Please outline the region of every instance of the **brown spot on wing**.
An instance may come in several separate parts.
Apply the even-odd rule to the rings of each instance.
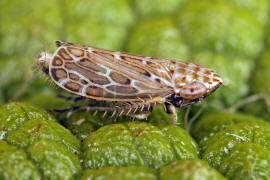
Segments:
[[[82,87],[80,84],[74,82],[68,81],[64,86],[68,89],[75,92],[79,92]]]
[[[73,60],[73,58],[68,54],[64,48],[61,48],[58,52],[58,54],[62,59],[67,60]]]
[[[181,74],[186,75],[187,74],[187,70],[183,68],[179,68],[181,69],[178,69],[178,72]]]
[[[76,57],[82,57],[84,55],[84,51],[78,48],[71,47],[67,47],[67,49],[70,53]]]
[[[71,79],[77,81],[81,78],[75,74],[71,73],[69,73],[70,80]]]
[[[129,80],[131,79],[129,79],[121,74],[120,74],[116,72],[112,72],[111,71],[110,76],[112,79],[113,80],[118,83],[122,84],[129,85],[131,81]]]
[[[52,78],[56,81],[59,81],[61,79],[66,79],[67,77],[67,73],[64,69],[52,68],[51,71]]]
[[[106,88],[116,93],[117,95],[117,93],[130,94],[134,94],[138,92],[136,88],[132,87],[117,86],[113,85]]]
[[[92,86],[90,86],[86,88],[86,93],[88,96],[99,97],[110,98],[114,98],[113,94],[110,93],[105,91],[104,89],[98,87]]]

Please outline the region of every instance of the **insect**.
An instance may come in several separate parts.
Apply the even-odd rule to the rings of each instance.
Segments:
[[[177,122],[176,108],[181,108],[187,106],[196,102],[200,102],[216,90],[222,83],[222,79],[213,71],[199,64],[190,62],[183,62],[137,55],[133,55],[121,52],[112,51],[60,41],[56,41],[57,49],[53,54],[46,52],[42,52],[39,56],[37,62],[38,66],[53,80],[53,82],[62,88],[76,95],[92,100],[110,102],[121,102],[121,106],[102,107],[88,106],[89,110],[103,111],[107,114],[107,111],[113,111],[113,115],[117,112],[141,119],[147,118],[155,104],[164,104],[164,108],[167,113],[172,113],[174,121]]]

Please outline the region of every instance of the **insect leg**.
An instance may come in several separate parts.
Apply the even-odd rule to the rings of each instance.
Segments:
[[[71,97],[60,94],[59,93],[56,97],[62,98],[67,101],[72,101],[76,102],[82,100],[86,99],[85,98],[81,96],[75,97]]]
[[[173,122],[173,124],[177,125],[178,123],[179,125],[177,115],[177,110],[174,105],[173,105],[169,103],[166,103],[165,102],[164,107],[165,112],[172,114]]]

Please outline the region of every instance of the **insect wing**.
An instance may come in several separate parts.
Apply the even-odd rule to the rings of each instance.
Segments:
[[[54,81],[63,88],[75,94],[97,100],[114,101],[140,101],[155,97],[164,97],[172,92],[171,80],[171,76],[166,69],[166,60],[154,60],[154,59],[141,56],[132,55],[83,46],[66,43],[59,44],[59,47],[56,51],[50,63],[50,67],[49,72]]]

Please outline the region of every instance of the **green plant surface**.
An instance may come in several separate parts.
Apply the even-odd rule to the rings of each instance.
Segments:
[[[171,125],[162,127],[158,127],[145,123],[131,122],[121,124],[107,125],[102,127],[86,138],[83,143],[84,163],[85,167],[97,169],[101,167],[118,166],[148,166],[154,168],[158,168],[171,162],[178,159],[187,159],[196,158],[198,154],[197,146],[194,140],[182,129],[178,127],[171,127]]]
[[[78,176],[81,170],[81,167],[77,154],[69,151],[63,144],[57,143],[57,142],[44,139],[40,139],[42,140],[37,141],[30,146],[27,150],[27,151],[30,155],[31,158],[41,170],[43,175],[47,178],[52,180],[55,179],[55,180],[62,179],[77,179]]]
[[[237,180],[235,179],[239,180],[264,179],[269,179],[270,177],[270,151],[261,145],[253,143],[250,143],[246,144],[240,144],[236,145],[234,149],[229,154],[225,156],[220,166],[219,171],[225,175],[228,179]]]
[[[168,17],[159,17],[157,18],[152,18],[140,21],[136,26],[134,30],[132,30],[127,46],[127,50],[132,53],[145,55],[163,58],[167,58],[180,59],[186,60],[188,56],[188,48],[181,38],[180,33],[174,23],[173,20]]]
[[[12,151],[16,151],[13,148],[18,147],[18,157],[14,155],[16,162],[19,163],[17,158],[21,160],[28,159],[38,171],[39,176],[50,179],[74,179],[81,173],[81,165],[79,160],[80,150],[80,143],[71,133],[71,132],[59,124],[46,112],[38,108],[22,103],[15,103],[17,102],[4,105],[0,107],[0,116],[1,138],[5,140],[9,145]],[[3,173],[8,175],[12,172],[14,174],[22,175],[22,179],[27,179],[31,172],[26,171],[25,174],[21,174],[22,167],[18,167],[18,169],[12,169],[13,167],[9,166],[3,169]],[[12,157],[6,159],[7,163],[11,163]],[[23,156],[21,152],[25,152],[27,155]],[[36,174],[33,171],[33,176]]]
[[[8,135],[17,129],[26,122],[30,120],[31,119],[38,119],[42,120],[55,121],[55,120],[51,115],[39,108],[37,108],[27,104],[17,102],[13,102],[0,106],[0,139],[3,139]]]
[[[65,146],[67,150],[71,152],[76,154],[80,152],[80,146],[77,139],[65,128],[56,122],[52,122],[45,120],[32,119],[26,122],[11,134],[12,135],[7,136],[6,141],[10,143],[18,146],[22,148],[26,148],[38,140],[42,139],[46,139],[50,141],[54,141]]]
[[[159,170],[160,174],[159,173],[160,180],[173,180],[177,179],[186,180],[196,180],[200,179],[201,180],[209,180],[207,179],[216,180],[223,180],[227,179],[223,177],[218,171],[213,168],[210,167],[205,161],[198,159],[194,159],[190,160],[182,160],[176,161],[169,165],[163,167]]]
[[[83,175],[81,179],[82,180],[96,180],[100,179],[105,180],[157,180],[157,178],[156,173],[152,170],[146,167],[109,167],[105,168],[101,168],[96,170],[89,169],[84,171]]]
[[[264,124],[269,127],[269,124],[262,119],[252,116],[243,114],[231,113],[217,113],[215,114],[211,114],[205,115],[201,118],[193,125],[191,133],[195,139],[196,139],[200,146],[203,146],[209,139],[211,137],[218,133],[219,131],[224,130],[229,126],[236,125],[239,123],[249,123],[249,122],[253,123]]]
[[[187,5],[178,13],[178,23],[184,39],[194,51],[209,50],[213,52],[226,53],[232,55],[238,55],[248,57],[253,57],[258,54],[262,47],[263,27],[259,21],[248,11],[232,6],[231,4],[225,1],[215,1],[206,0],[202,1],[189,1]]]
[[[205,144],[202,155],[202,159],[206,160],[211,166],[215,168],[219,168],[222,163],[225,156],[229,154],[232,149],[238,144],[254,143],[259,144],[269,150],[270,148],[270,125],[267,125],[264,123],[261,124],[257,122],[244,122],[233,125],[229,126],[224,130],[219,131],[216,135],[212,136]]]
[[[10,145],[4,141],[0,139],[0,179],[21,180],[34,179],[38,180],[42,179],[42,177],[38,169],[31,160],[28,159],[28,157],[27,153],[22,150],[19,149],[14,146]]]

